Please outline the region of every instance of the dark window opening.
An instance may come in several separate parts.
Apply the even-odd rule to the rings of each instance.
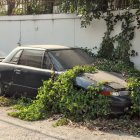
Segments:
[[[43,67],[42,66],[42,61],[44,53],[44,51],[36,50],[24,50],[22,54],[18,64],[23,65],[34,67],[39,68]]]
[[[64,50],[57,50],[51,51],[50,50],[49,55],[54,65],[56,70],[61,70],[70,69],[77,65],[85,65],[93,63],[93,58],[91,57],[85,52],[81,49],[68,49]]]
[[[53,65],[49,56],[47,52],[46,52],[44,56],[43,64],[43,68],[46,69],[53,69]]]

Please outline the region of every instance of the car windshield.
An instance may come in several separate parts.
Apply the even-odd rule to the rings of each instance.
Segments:
[[[81,49],[67,49],[63,50],[55,50],[49,51],[49,55],[54,65],[54,68],[57,70],[61,70],[59,71],[63,70],[70,69],[77,65],[84,65],[93,63],[93,58],[91,57],[85,52]]]

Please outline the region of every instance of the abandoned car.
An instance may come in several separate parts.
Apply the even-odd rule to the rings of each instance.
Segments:
[[[86,52],[79,48],[71,48],[66,46],[52,45],[31,45],[27,46],[21,46],[14,49],[0,64],[0,93],[9,96],[20,96],[35,97],[37,93],[37,89],[42,85],[42,81],[50,78],[53,70],[58,75],[67,70],[72,68],[77,65],[83,65],[95,63],[94,62],[93,58],[89,56]],[[81,76],[77,76],[75,80],[75,84],[79,87],[86,89],[90,85],[91,85],[95,82],[105,81],[109,82],[104,86],[102,93],[106,96],[106,93],[111,93],[111,97],[112,101],[111,106],[112,112],[121,113],[128,109],[131,104],[129,97],[129,91],[127,91],[126,84],[125,80],[119,74],[115,73],[110,73],[103,71],[99,71],[96,73],[85,73]]]

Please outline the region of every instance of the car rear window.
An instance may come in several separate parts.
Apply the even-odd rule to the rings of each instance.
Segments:
[[[51,59],[57,68],[55,69],[62,70],[68,69],[72,68],[77,65],[84,65],[93,63],[93,58],[91,57],[85,52],[81,49],[67,49],[63,50],[55,50],[49,51],[49,55],[51,58]]]

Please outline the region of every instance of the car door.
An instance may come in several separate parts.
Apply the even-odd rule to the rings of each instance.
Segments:
[[[13,94],[13,90],[12,92],[13,86],[13,78],[14,70],[17,64],[19,58],[22,52],[22,49],[18,49],[14,54],[10,55],[10,59],[9,60],[5,62],[1,62],[0,67],[0,80],[2,85],[4,89],[3,91],[5,95],[12,96]]]
[[[32,97],[36,95],[37,91],[38,88],[43,84],[43,80],[46,80],[50,78],[51,76],[51,70],[43,69],[43,62],[44,58],[45,50],[28,49],[24,49],[19,60],[18,64],[15,68],[14,70],[13,83],[15,85],[19,95],[21,96],[21,94],[26,94],[27,97]]]

